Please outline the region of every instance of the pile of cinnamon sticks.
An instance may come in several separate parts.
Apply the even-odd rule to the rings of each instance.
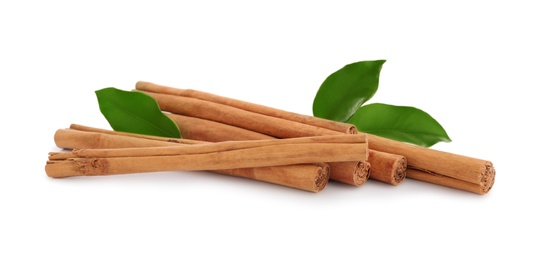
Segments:
[[[50,153],[45,170],[50,177],[62,177],[88,175],[101,175],[174,170],[206,170],[268,182],[314,192],[320,192],[330,180],[361,187],[369,178],[392,185],[399,185],[406,177],[479,194],[486,194],[494,184],[495,170],[491,162],[483,160],[403,143],[368,134],[361,133],[352,125],[294,113],[194,90],[172,88],[147,82],[138,82],[135,90],[148,94],[157,101],[162,111],[178,124],[184,139],[161,138],[93,128],[74,124],[68,129],[59,129],[55,135],[56,146],[74,150],[70,152]]]

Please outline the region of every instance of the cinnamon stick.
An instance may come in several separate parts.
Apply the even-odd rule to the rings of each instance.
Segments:
[[[428,173],[420,170],[412,169],[407,169],[407,176],[413,179],[419,180],[452,188],[463,190],[474,193],[479,194],[485,194],[487,191],[487,184],[478,184],[465,181],[433,173]],[[495,175],[488,174],[483,176],[486,178],[494,178],[488,180],[484,180],[483,183],[493,183]]]
[[[369,144],[372,149],[382,150],[391,153],[397,152],[405,156],[408,161],[408,177],[414,178],[428,182],[454,188],[473,192],[479,194],[486,194],[493,186],[496,174],[493,165],[490,161],[450,153],[399,142],[372,135],[369,135]],[[478,185],[479,189],[474,189],[470,190],[465,183],[470,183]],[[457,180],[464,181],[464,183],[455,182],[451,180]],[[409,176],[410,169],[416,170]],[[425,174],[433,175],[426,178]],[[442,176],[447,178],[438,178],[438,176]]]
[[[148,92],[144,92],[154,98],[158,103],[161,109],[171,113],[200,118],[210,120],[260,133],[266,135],[278,138],[290,138],[314,136],[331,135],[337,134],[344,135],[344,133],[335,132],[335,131],[288,120],[264,115],[244,110],[237,108],[199,99]],[[365,161],[360,164],[358,159],[353,165],[347,162],[340,166],[332,165],[337,163],[329,163],[331,170],[331,179],[356,186],[362,185],[367,180],[363,178],[370,176],[370,167],[369,163]]]
[[[192,140],[199,140],[211,142],[233,141],[242,140],[253,140],[274,139],[274,137],[264,134],[243,129],[232,125],[219,123],[209,120],[168,113],[167,115],[174,120],[180,129],[183,137]]]
[[[168,142],[184,144],[193,144],[206,143],[205,141],[195,140],[190,139],[186,138],[175,138],[147,135],[131,133],[118,131],[109,130],[98,128],[86,126],[78,124],[71,124],[69,129],[95,133],[103,133],[111,135],[134,137],[149,140],[154,140]],[[62,146],[58,142],[55,138],[55,141],[58,147],[67,148]],[[111,148],[124,148],[122,147],[108,147]],[[96,147],[99,148],[107,148],[105,147]],[[65,140],[67,136],[63,136]],[[94,148],[92,147],[85,147],[88,148]],[[74,141],[80,141],[79,139]],[[156,144],[155,142],[151,144]],[[129,145],[125,147],[130,147]]]
[[[80,125],[72,124],[69,128],[85,131],[105,133],[116,135],[129,136],[133,136],[141,138],[149,138],[152,140],[157,140],[174,143],[179,142],[186,142],[191,143],[199,140],[204,141],[210,141],[217,142],[233,140],[256,140],[273,139],[275,138],[244,129],[235,127],[207,120],[200,119],[172,114],[167,114],[171,119],[175,121],[182,130],[182,134],[185,139],[178,139],[139,135],[128,133],[98,129]],[[347,162],[330,163],[331,173],[331,179],[357,186],[364,184],[374,170],[372,169],[370,164],[363,161]],[[124,143],[123,147],[139,147],[132,144]],[[283,172],[288,172],[283,165],[283,169],[275,168],[273,170],[279,170]],[[217,134],[222,131],[233,137]],[[98,148],[96,147],[80,147],[70,147],[73,148]],[[274,172],[275,176],[281,174],[280,172]],[[367,154],[371,154],[370,149]],[[233,172],[238,172],[241,170],[236,170]],[[145,144],[143,147],[147,147]]]
[[[321,136],[297,138],[242,141],[233,141],[214,143],[203,143],[192,145],[181,145],[150,147],[132,147],[112,149],[102,149],[98,148],[82,149],[77,149],[72,152],[63,152],[55,153],[49,158],[58,159],[53,155],[70,155],[76,157],[94,157],[98,158],[105,157],[109,158],[118,157],[169,156],[180,155],[203,154],[236,151],[240,153],[244,150],[251,149],[269,153],[277,148],[287,148],[298,151],[289,153],[300,157],[309,154],[317,156],[324,152],[327,154],[328,162],[351,161],[351,155],[343,155],[339,158],[332,155],[335,154],[341,155],[345,152],[336,151],[338,146],[351,149],[350,154],[358,155],[359,158],[366,158],[367,150],[367,146],[365,140],[365,135],[339,135],[337,136]],[[243,160],[247,160],[249,154],[245,157],[237,156]],[[289,152],[288,150],[281,150],[284,154]],[[251,155],[256,159],[259,155]],[[280,159],[280,154],[274,156]],[[301,153],[300,148],[306,150]],[[290,163],[284,163],[279,165],[285,165]],[[294,158],[289,158],[289,160],[294,160]]]
[[[375,172],[373,169],[370,177],[372,179],[393,185],[395,186],[399,184],[404,180],[406,176],[407,166],[407,160],[404,156],[372,150],[370,150],[368,160],[371,163],[372,167],[376,167]]]
[[[146,92],[167,94],[207,101],[225,106],[215,106],[220,111],[225,111],[229,115],[241,114],[242,110],[269,117],[263,117],[262,122],[268,122],[269,126],[265,125],[250,131],[245,129],[246,124],[236,128],[237,121],[220,121],[226,124],[216,122],[220,115],[211,118],[210,103],[204,103],[207,107],[203,110],[208,113],[199,117],[212,119],[206,120],[196,117],[201,110],[199,106],[172,111],[176,114],[168,114],[182,130],[183,135],[190,139],[216,142],[232,140],[246,140],[267,139],[272,137],[263,133],[272,134],[266,130],[273,128],[275,124],[289,124],[289,122],[298,122],[302,125],[293,124],[289,129],[294,132],[291,136],[306,136],[301,133],[295,133],[299,129],[309,128],[313,125],[318,130],[311,130],[305,135],[330,134],[354,134],[358,132],[354,125],[303,115],[256,104],[220,96],[200,91],[167,87],[147,82],[140,81],[136,83],[136,90]],[[357,186],[362,185],[369,178],[395,185],[399,184],[405,177],[406,160],[399,155],[389,155],[385,153],[377,155],[374,160],[370,160],[366,163],[358,163],[356,167],[349,165],[332,166],[332,179]],[[272,135],[278,138],[285,138],[289,135],[278,133]],[[272,124],[271,118],[282,119],[287,121],[277,120]],[[164,110],[170,111],[170,106],[164,106]],[[234,108],[229,111],[225,110],[226,106]],[[252,118],[252,114],[247,113],[245,117]],[[370,154],[378,151],[369,150]],[[242,118],[243,122],[251,122]],[[185,99],[176,102],[186,102]],[[162,101],[166,104],[171,104],[170,102]],[[192,113],[186,113],[187,109]]]
[[[108,148],[124,148],[141,147],[164,146],[173,146],[178,143],[166,142],[156,140],[141,138],[136,139],[128,136],[120,136],[122,135],[113,136],[106,134],[95,132],[83,132],[71,129],[60,129],[55,132],[54,138],[56,145],[61,148],[70,149]],[[185,143],[187,139],[182,139],[182,142]],[[195,141],[195,143],[200,143],[200,141]],[[193,143],[191,142],[186,142],[187,143]]]
[[[200,118],[218,122],[250,130],[267,135],[279,138],[289,138],[328,135],[334,135],[335,131],[271,116],[268,116],[229,106],[198,99],[151,92],[143,92],[153,97],[157,102],[162,110],[172,113],[182,115]]]
[[[251,141],[234,141],[219,143],[213,143],[159,147],[137,148],[97,149],[84,149],[71,152],[51,153],[45,169],[49,177],[63,177],[89,175],[101,175],[180,170],[223,170],[239,168],[264,167],[325,162],[345,162],[352,161],[357,158],[366,159],[367,153],[367,147],[364,136],[327,136]]]
[[[113,131],[73,124],[67,129],[61,129],[56,132],[55,136],[56,146],[67,149],[102,148],[114,148],[160,146],[175,146],[184,144],[201,143],[205,142],[182,139],[166,138]],[[223,174],[257,180],[312,192],[318,192],[324,189],[329,179],[330,172],[329,167],[326,163],[318,163],[314,164],[304,164],[280,166],[218,170],[214,171]]]
[[[178,96],[189,97],[229,106],[264,115],[309,125],[331,130],[342,133],[346,133],[350,134],[357,133],[357,129],[354,125],[343,123],[325,119],[308,116],[261,105],[235,99],[220,96],[205,92],[189,89],[181,89],[163,86],[148,82],[140,81],[136,83],[136,89],[141,91],[168,94]]]
[[[480,192],[474,192],[480,194],[484,194],[488,192],[494,184],[495,170],[491,162],[459,155],[446,153],[439,153],[435,150],[398,142],[383,138],[378,137],[371,135],[373,137],[369,141],[372,150],[395,154],[399,154],[407,158],[409,168],[418,170],[425,174],[440,175],[455,179],[477,184],[481,187]],[[246,102],[218,96],[193,90],[184,90],[167,87],[145,82],[138,82],[135,88],[155,97],[161,93],[189,98],[196,99],[215,104],[226,105],[233,108],[264,115],[268,114],[277,118],[295,122],[304,122],[309,125],[341,132],[346,124],[342,123],[327,124],[325,119],[321,119],[304,115],[299,115],[284,111],[261,106]],[[426,160],[426,163],[421,163],[423,155],[424,156],[439,162],[439,164],[431,163],[431,160]],[[436,184],[457,188],[459,186],[437,181]],[[226,115],[215,115],[209,119],[221,122],[217,119]],[[168,98],[162,102],[166,104],[175,102]],[[194,115],[192,116],[205,118],[206,115]],[[468,190],[463,185],[458,189]],[[246,129],[258,130],[247,126]],[[423,178],[422,180],[429,182],[429,179]],[[355,132],[353,130],[347,131],[345,132]],[[263,129],[259,132],[264,133]]]
[[[403,156],[385,153],[369,149],[368,164],[357,164],[353,166],[349,163],[347,165],[331,166],[338,168],[332,170],[332,175],[337,174],[341,174],[337,176],[331,178],[340,180],[346,183],[357,183],[361,185],[369,178],[393,185],[398,185],[405,177],[407,161]],[[167,116],[171,118],[178,126],[182,131],[183,136],[189,139],[218,142],[227,141],[232,138],[235,140],[269,139],[273,137],[257,133],[246,129],[234,127],[233,129],[228,129],[229,125],[203,119],[169,113]],[[214,133],[220,133],[225,131],[227,135],[212,134]],[[356,171],[356,174],[351,175],[346,173]]]

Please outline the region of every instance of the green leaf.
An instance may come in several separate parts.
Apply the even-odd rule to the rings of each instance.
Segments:
[[[327,77],[320,87],[313,102],[313,112],[314,116],[341,122],[345,122],[354,115],[357,110],[376,93],[378,87],[380,71],[385,60],[376,60],[374,61],[363,61],[350,64],[347,65]]]
[[[417,108],[405,106],[397,106],[385,104],[376,103],[362,106],[348,122],[355,125],[359,131],[384,137],[395,140],[416,144],[422,146],[429,147],[440,141],[449,142],[451,141],[446,132],[443,128],[435,119],[425,112]]]
[[[163,114],[155,100],[148,95],[140,92],[135,92],[125,91],[110,87],[95,91],[99,104],[100,110],[114,130],[133,133],[168,137],[181,138],[181,134],[179,128],[170,118]]]

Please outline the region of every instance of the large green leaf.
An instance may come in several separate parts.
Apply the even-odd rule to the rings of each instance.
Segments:
[[[417,108],[405,106],[398,106],[376,103],[362,106],[348,122],[355,125],[359,131],[385,137],[391,139],[415,144],[427,147],[429,147],[440,141],[449,142],[451,141],[446,132],[443,128],[435,119],[425,112]]]
[[[170,118],[163,114],[155,100],[148,95],[140,92],[133,92],[125,91],[110,87],[95,91],[99,104],[100,110],[114,130],[133,133],[168,137],[181,138],[181,134],[179,128]]]
[[[320,87],[313,102],[313,114],[314,116],[341,122],[345,122],[356,112],[358,108],[372,97],[376,92],[378,87],[380,71],[385,60],[376,60],[374,61],[361,61],[347,65],[327,77]]]

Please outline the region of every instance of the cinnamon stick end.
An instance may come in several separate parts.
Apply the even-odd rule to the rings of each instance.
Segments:
[[[330,168],[328,164],[324,163],[320,163],[318,168],[316,172],[315,185],[313,192],[318,192],[324,189],[329,180],[330,176]]]
[[[353,125],[351,125],[346,131],[347,134],[358,134],[358,132],[357,128]]]
[[[369,162],[363,161],[359,161],[356,168],[355,167],[355,172],[353,176],[354,184],[355,186],[359,186],[363,184],[369,179],[371,171],[371,165]]]
[[[150,84],[151,84],[151,83],[143,81],[137,81],[135,84],[135,88],[138,89],[142,89],[146,86]]]
[[[48,177],[55,178],[62,178],[66,177],[79,176],[83,175],[82,173],[78,172],[76,167],[69,161],[63,160],[48,160],[46,163],[45,167],[45,171]]]
[[[407,160],[406,158],[402,156],[395,164],[395,170],[393,174],[392,175],[392,180],[390,184],[394,185],[395,186],[399,184],[404,180],[406,176],[407,164]]]
[[[492,163],[488,161],[486,161],[480,175],[481,179],[480,186],[480,194],[482,195],[488,193],[491,189],[495,181],[495,177],[496,173],[495,169]]]
[[[101,158],[69,158],[61,160],[49,159],[45,167],[46,174],[50,177],[57,178],[69,177],[76,176],[89,176],[106,175],[110,174],[109,169],[109,164],[107,159]]]

